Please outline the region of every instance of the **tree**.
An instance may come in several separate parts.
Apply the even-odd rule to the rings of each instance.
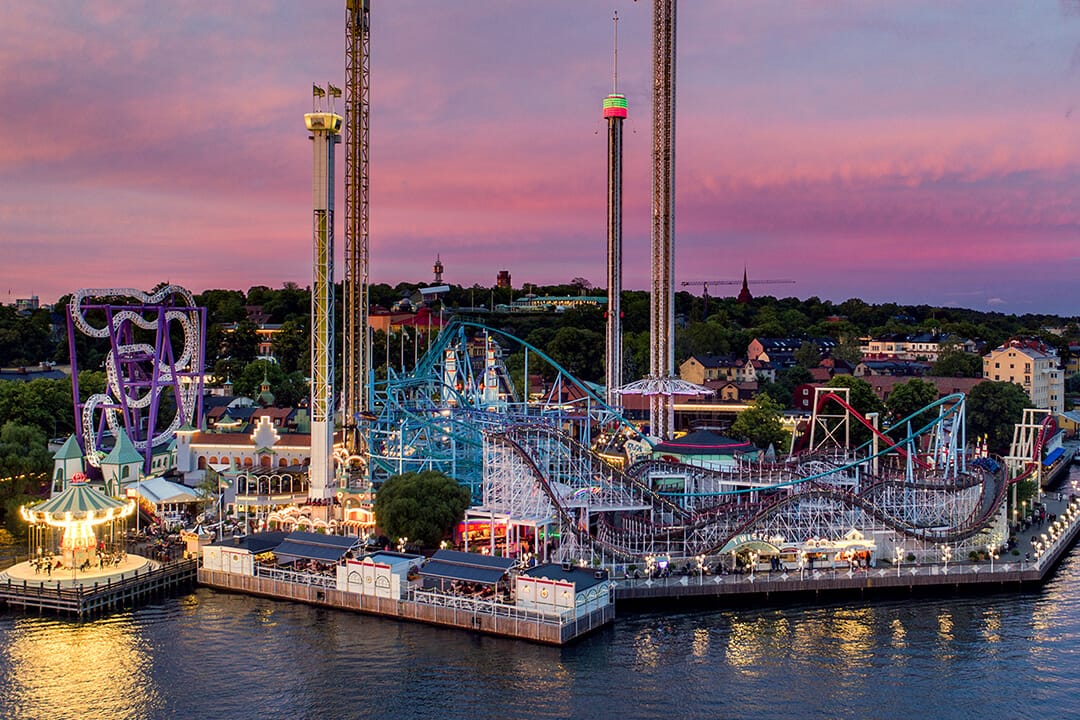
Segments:
[[[20,506],[38,498],[47,487],[52,463],[47,447],[45,433],[38,428],[6,421],[0,429],[0,523],[14,515]]]
[[[760,395],[752,401],[749,408],[739,413],[731,427],[731,434],[748,439],[758,448],[765,449],[772,445],[777,448],[786,448],[789,443],[789,432],[782,427],[781,420],[782,406],[768,395]]]
[[[850,388],[849,403],[863,418],[872,413],[881,414],[884,410],[884,405],[874,392],[870,384],[862,379],[847,375],[839,375],[833,377],[827,384],[828,388]],[[868,441],[871,437],[870,429],[857,420],[851,423],[851,439],[857,445]],[[839,410],[835,403],[828,403],[831,408],[830,412]]]
[[[434,547],[450,533],[455,525],[461,521],[472,499],[469,490],[441,472],[429,470],[418,473],[410,472],[391,477],[385,481],[376,494],[374,509],[377,525],[389,536],[396,539],[406,538],[425,547]]]
[[[853,333],[845,333],[840,336],[837,346],[832,349],[831,356],[834,360],[846,362],[853,367],[861,361],[862,355],[862,350],[857,335]]]
[[[604,337],[600,332],[572,327],[564,327],[557,330],[545,348],[545,352],[566,371],[579,380],[598,381],[603,375]]]
[[[940,353],[937,360],[933,365],[931,371],[933,375],[943,377],[981,377],[983,372],[982,358],[980,356],[957,349],[949,349]]]
[[[827,383],[827,387],[838,388],[849,388],[851,392],[849,402],[854,409],[865,417],[869,413],[881,413],[884,409],[883,403],[873,391],[872,386],[865,380],[848,375],[837,375]]]
[[[892,422],[897,422],[916,413],[938,399],[938,392],[936,386],[932,383],[915,378],[896,386],[885,403]],[[912,430],[918,430],[934,419],[936,413],[932,411],[926,411],[911,419]]]
[[[310,371],[310,349],[311,339],[307,317],[287,319],[273,339],[273,353],[275,358],[286,372],[299,371],[307,375]]]
[[[256,358],[258,349],[258,340],[255,323],[245,320],[238,323],[232,331],[224,333],[222,355],[240,363],[248,363]]]
[[[1005,455],[1009,450],[1015,424],[1022,421],[1024,408],[1032,407],[1031,400],[1020,385],[1004,381],[984,381],[975,386],[967,396],[966,405],[966,414],[968,438],[987,436],[989,451]]]
[[[794,354],[795,359],[798,365],[808,369],[817,368],[820,364],[821,356],[820,347],[808,340],[803,342]]]
[[[50,472],[52,465],[52,460],[47,448],[46,434],[40,428],[28,425],[21,425],[7,420],[0,429],[0,478],[30,473]]]
[[[812,382],[813,378],[809,370],[799,365],[795,365],[777,372],[776,382],[766,383],[759,386],[759,395],[768,395],[782,407],[792,407],[794,389],[799,385]]]
[[[592,287],[591,282],[585,278],[581,277],[574,277],[570,282],[571,286],[583,294]]]

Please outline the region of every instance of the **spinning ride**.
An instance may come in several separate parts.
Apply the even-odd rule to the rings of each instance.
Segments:
[[[121,426],[144,460],[143,472],[149,473],[154,449],[166,445],[182,425],[195,423],[201,403],[204,375],[206,309],[197,307],[190,292],[180,286],[168,285],[153,293],[127,288],[85,289],[74,292],[68,307],[68,336],[76,414],[76,436],[90,465],[97,467],[104,456],[100,440],[107,433],[119,438]],[[75,330],[89,337],[108,340],[109,349],[105,360],[106,392],[92,395],[84,402],[80,399]],[[170,407],[172,418],[165,417]]]

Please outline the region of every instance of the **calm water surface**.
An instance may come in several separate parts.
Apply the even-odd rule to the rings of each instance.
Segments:
[[[667,614],[623,614],[612,627],[567,648],[554,648],[202,589],[130,612],[83,624],[46,617],[0,616],[0,718],[216,718],[241,719],[374,718],[620,718],[1050,718],[1080,717],[1080,550],[1074,550],[1042,592],[970,597]]]

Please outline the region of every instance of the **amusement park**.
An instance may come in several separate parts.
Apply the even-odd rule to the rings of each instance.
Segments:
[[[189,521],[181,536],[190,573],[214,587],[482,629],[477,613],[489,613],[498,632],[541,639],[517,628],[548,613],[562,623],[548,642],[562,642],[613,618],[608,601],[671,575],[756,578],[760,573],[819,578],[823,570],[900,581],[900,570],[985,562],[1024,581],[1038,580],[1074,539],[1077,504],[1055,485],[1073,457],[1054,411],[1026,409],[1006,455],[991,454],[984,439],[968,433],[966,395],[952,392],[891,423],[856,410],[849,387],[816,387],[806,415],[793,419],[790,445],[760,447],[704,429],[676,433],[676,405],[713,391],[675,375],[674,248],[674,0],[655,0],[653,55],[653,178],[648,373],[632,382],[623,382],[622,279],[622,124],[629,110],[616,78],[601,107],[607,130],[608,197],[604,385],[582,381],[534,343],[461,314],[438,326],[412,367],[375,372],[369,297],[368,200],[368,89],[369,2],[349,0],[346,21],[346,79],[342,115],[335,106],[343,90],[317,86],[303,124],[313,150],[312,252],[309,393],[300,430],[289,434],[271,412],[241,434],[207,426],[207,312],[184,287],[166,283],[150,292],[124,287],[77,289],[66,307],[76,431],[56,454],[50,500],[23,508],[28,558],[0,576],[24,606],[45,607],[44,588],[100,587],[159,570],[160,561],[132,553],[125,540],[163,522],[166,512]],[[440,549],[411,547],[406,537],[384,537],[374,508],[380,490],[398,476],[434,471],[466,490],[470,504]],[[345,135],[345,236],[340,350],[336,347],[334,213],[335,152]],[[79,386],[80,350],[89,339],[106,346],[104,390],[84,396]],[[540,611],[549,592],[548,582],[567,598]],[[661,583],[653,597],[682,593],[679,583]],[[469,587],[469,598],[446,588]],[[720,596],[730,584],[712,584]]]

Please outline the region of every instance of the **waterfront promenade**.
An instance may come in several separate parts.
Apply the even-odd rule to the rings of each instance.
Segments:
[[[1070,495],[1067,490],[1046,492],[1043,496],[1047,517],[1056,517],[1055,521],[1035,524],[1017,533],[1016,553],[979,561],[941,556],[940,561],[932,563],[879,563],[877,567],[854,569],[789,569],[741,574],[715,575],[704,574],[673,576],[661,578],[614,578],[615,598],[621,606],[640,606],[689,601],[742,603],[764,599],[778,601],[829,596],[858,596],[975,591],[988,592],[1039,587],[1045,581],[1076,541],[1080,528],[1080,498]]]

